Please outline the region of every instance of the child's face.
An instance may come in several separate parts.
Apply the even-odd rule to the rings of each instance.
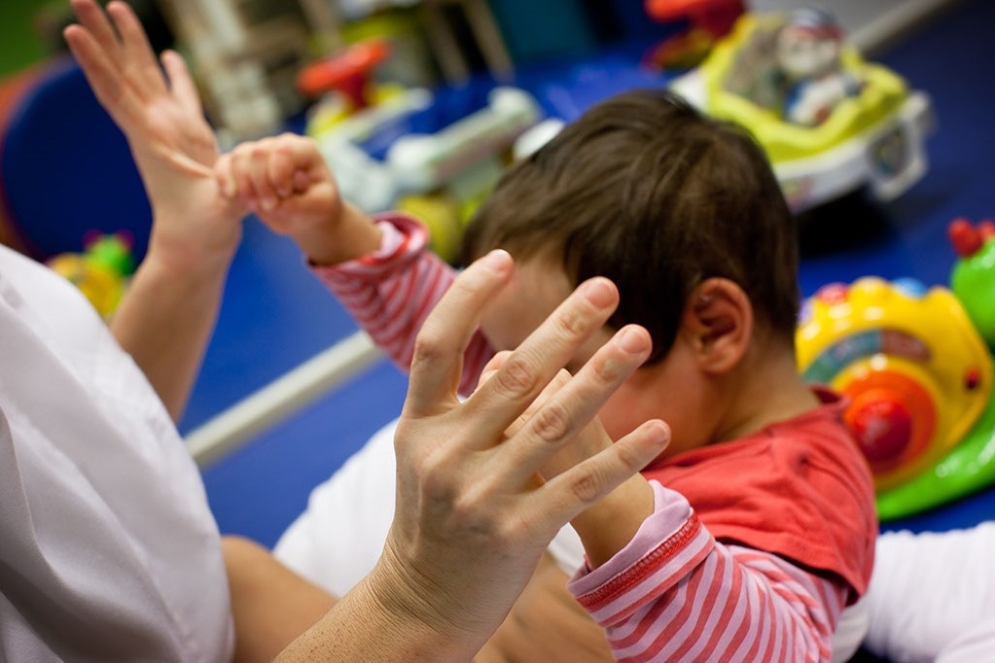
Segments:
[[[671,426],[673,441],[664,455],[668,456],[697,445],[693,413],[699,412],[694,367],[679,338],[673,349],[661,363],[638,371],[627,380],[602,407],[599,417],[610,437],[617,440],[651,418],[663,418]],[[481,330],[496,350],[509,350],[517,347],[574,289],[562,269],[546,260],[537,258],[517,263],[511,282],[490,305],[481,323]],[[614,334],[608,328],[602,328],[581,347],[565,368],[573,374]]]

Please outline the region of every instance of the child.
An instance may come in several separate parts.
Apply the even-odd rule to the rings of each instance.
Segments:
[[[464,245],[467,260],[500,246],[516,256],[513,282],[493,301],[466,353],[461,390],[468,394],[494,351],[514,347],[581,281],[595,274],[609,277],[620,288],[620,306],[604,330],[578,353],[567,369],[579,367],[614,330],[636,322],[651,332],[654,348],[649,360],[605,404],[598,415],[614,440],[650,417],[667,420],[673,433],[669,449],[645,470],[645,491],[622,507],[605,506],[572,523],[583,541],[587,562],[570,583],[570,590],[606,632],[614,657],[627,660],[829,660],[840,613],[867,589],[877,529],[870,472],[840,419],[843,403],[827,390],[811,390],[797,374],[793,343],[798,303],[796,228],[762,150],[742,130],[704,117],[666,91],[627,92],[594,107],[533,156],[509,170],[469,227]],[[455,274],[425,250],[425,232],[415,220],[391,214],[374,223],[340,199],[312,142],[287,136],[237,148],[217,169],[226,193],[243,197],[271,227],[294,238],[324,280],[383,349],[402,367],[410,365],[415,331]],[[516,639],[515,611],[480,660],[526,647],[537,661],[542,638]],[[544,594],[525,592],[519,614],[540,615],[526,603]],[[559,660],[581,660],[569,652],[558,651]]]

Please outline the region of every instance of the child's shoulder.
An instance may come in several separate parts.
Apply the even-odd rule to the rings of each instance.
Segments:
[[[841,418],[847,402],[830,392],[819,391],[821,405],[788,420],[773,424],[750,436],[689,451],[644,474],[683,494],[715,538],[782,555],[813,569],[827,570],[845,579],[858,593],[864,591],[869,576],[877,528],[872,475],[864,458]]]

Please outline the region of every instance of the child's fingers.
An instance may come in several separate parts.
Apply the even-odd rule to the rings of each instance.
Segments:
[[[494,356],[489,359],[481,371],[476,388],[478,388],[493,376],[501,367],[511,353],[511,351],[498,351]]]
[[[253,207],[259,202],[250,174],[252,155],[254,144],[250,143],[243,143],[235,148],[230,154],[229,158],[230,170],[229,175],[235,186],[235,195]]]
[[[282,196],[288,196],[295,192],[304,192],[312,182],[324,180],[332,181],[332,175],[313,139],[295,134],[284,134],[278,138],[279,142],[280,161],[270,164],[274,171],[274,178],[279,177],[277,189]]]
[[[270,171],[269,164],[275,153],[275,139],[263,139],[252,146],[246,163],[247,176],[250,181],[260,209],[264,211],[271,211],[276,207],[279,201],[279,197],[270,178]]]
[[[285,143],[279,146],[273,153],[267,163],[267,177],[273,188],[276,196],[281,199],[289,198],[295,191],[294,178],[297,171],[290,146]]]
[[[223,196],[228,199],[235,198],[238,192],[236,183],[231,168],[231,154],[222,154],[218,158],[215,164],[214,169],[215,178],[219,188]]]

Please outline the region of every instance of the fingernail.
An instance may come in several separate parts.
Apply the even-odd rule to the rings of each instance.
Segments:
[[[618,346],[623,350],[631,354],[637,354],[645,351],[651,347],[646,334],[642,333],[635,328],[627,327],[620,332],[617,338]]]
[[[590,283],[586,286],[585,295],[588,300],[597,307],[601,308],[610,305],[613,300],[614,290],[605,280],[597,280]]]
[[[506,251],[502,249],[495,249],[484,256],[481,260],[486,266],[494,271],[501,273],[507,270],[512,265],[512,260],[510,254]]]
[[[275,201],[271,198],[266,197],[261,200],[261,206],[262,210],[267,211],[271,211],[275,206]]]
[[[653,444],[660,445],[668,444],[671,438],[671,432],[669,426],[661,420],[651,420],[646,424],[652,438]]]

